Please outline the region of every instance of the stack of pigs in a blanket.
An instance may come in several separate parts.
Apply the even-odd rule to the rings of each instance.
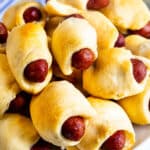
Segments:
[[[150,11],[142,0],[47,0],[44,6],[37,2],[33,1],[21,1],[7,9],[0,23],[0,150],[58,150],[62,149],[71,150],[129,150],[133,148],[136,141],[133,123],[141,125],[145,125],[150,124]]]

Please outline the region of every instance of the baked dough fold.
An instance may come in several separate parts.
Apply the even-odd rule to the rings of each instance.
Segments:
[[[101,49],[111,48],[114,47],[115,43],[117,40],[119,33],[118,35],[118,31],[117,29],[108,18],[107,18],[101,13],[97,11],[82,11],[80,14],[94,27],[97,33],[98,48]]]
[[[45,8],[45,9],[49,15],[55,15],[64,16],[69,15],[75,13],[79,13],[81,9],[82,10],[83,9],[84,10],[86,9],[86,5],[88,0],[70,0],[72,1],[64,0],[50,0],[46,3]]]
[[[56,81],[52,82],[38,95],[33,97],[30,107],[31,117],[34,125],[41,137],[45,140],[55,145],[63,147],[70,146],[78,144],[81,140],[75,141],[73,141],[65,138],[61,133],[61,129],[64,122],[68,119],[73,116],[80,116],[84,118],[85,122],[85,127],[88,122],[89,118],[91,118],[94,114],[95,116],[95,111],[81,92],[77,89],[70,83],[68,81],[62,80],[64,81]]]
[[[89,48],[93,53],[95,57],[96,60],[97,56],[97,37],[95,29],[84,19],[72,17],[70,18],[69,18],[60,23],[55,30],[52,35],[52,52],[62,72],[66,75],[68,75],[72,73],[73,72],[73,68],[71,63],[72,61],[72,55],[76,52],[84,48]]]
[[[11,71],[10,70],[8,63],[7,58],[5,54],[0,54],[0,92],[1,90],[0,99],[0,118],[8,108],[10,103],[16,96],[21,90],[14,77]]]
[[[109,49],[101,50],[95,64],[83,72],[83,88],[93,96],[94,96],[106,99],[111,99],[118,100],[122,98],[137,94],[143,91],[146,84],[146,82],[148,78],[149,70],[148,72],[144,79],[141,83],[138,83],[135,79],[133,73],[133,67],[131,61],[131,59],[136,58],[140,60],[142,59],[142,60],[144,64],[145,60],[143,58],[132,55],[130,51],[124,48],[111,48]],[[149,68],[149,63],[147,59],[145,64]]]
[[[133,54],[146,57],[146,58],[150,59],[150,39],[145,38],[139,35],[130,35],[126,37],[125,40],[126,45],[125,45],[127,49],[130,49]]]
[[[121,130],[125,132],[126,139],[124,148],[122,149],[124,150],[128,150],[132,148],[135,142],[135,133],[131,123],[128,117],[123,109],[117,104],[111,101],[97,98],[91,97],[88,98],[88,99],[93,108],[96,110],[97,114],[91,119],[90,120],[86,131],[84,136],[82,140],[76,147],[80,150],[88,150],[86,149],[95,150],[100,150],[101,147],[106,140],[117,131],[119,131]],[[74,148],[72,149],[71,147],[66,150],[77,150]]]
[[[110,4],[106,7],[100,10],[102,13],[112,21],[114,25],[118,27],[119,30],[124,32],[125,31],[129,29],[134,30],[135,30],[139,29],[145,26],[150,19],[150,13],[149,9],[146,5],[143,0],[110,0]]]
[[[0,121],[0,149],[3,150],[30,150],[31,148],[39,139],[40,138],[37,132],[33,126],[33,125],[30,119],[27,118],[18,114],[5,114],[1,120]]]
[[[51,54],[48,48],[47,37],[45,32],[41,24],[37,23],[28,23],[21,26],[15,27],[10,33],[8,37],[6,49],[6,52],[8,60],[9,65],[12,72],[20,87],[25,91],[30,93],[35,94],[41,91],[49,82],[52,76],[52,72],[51,68],[52,58]],[[32,82],[28,80],[24,77],[24,70],[27,65],[32,62],[39,59],[43,59],[47,61],[49,70],[48,69],[48,74],[43,82]]]
[[[150,104],[149,106],[150,100],[150,79],[149,77],[145,88],[144,91],[136,95],[128,97],[123,99],[118,102],[123,108],[125,110],[129,117],[132,122],[137,124],[142,125],[150,124],[150,112],[149,108]]]

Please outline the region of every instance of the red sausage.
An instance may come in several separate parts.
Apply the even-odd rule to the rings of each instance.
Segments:
[[[36,21],[40,21],[40,20],[42,16],[41,12],[38,8],[34,7],[28,7],[30,8],[26,9],[23,15],[23,17],[26,23]]]
[[[116,132],[106,140],[102,146],[102,150],[122,150],[125,144],[126,139],[124,131],[120,131],[122,130]]]
[[[65,17],[65,19],[67,19],[73,17],[83,19],[85,18],[81,15],[79,14],[72,14],[70,15]]]
[[[73,141],[77,141],[81,139],[81,138],[84,134],[85,130],[85,125],[84,120],[83,118],[78,116],[73,116],[75,117],[72,117],[66,120],[63,125],[62,127],[62,131],[61,131],[63,136],[68,139]]]
[[[37,143],[32,146],[31,150],[61,150],[61,148],[56,146],[41,139],[37,142]]]
[[[26,116],[29,116],[29,104],[31,99],[31,95],[23,91],[21,92],[18,94],[17,94],[15,99],[11,101],[11,102],[7,111],[7,112],[12,113],[17,113],[22,114]]]
[[[6,27],[1,21],[0,23],[0,44],[6,43],[6,41],[8,36],[8,32]]]
[[[125,45],[125,40],[124,36],[120,33],[117,40],[115,44],[115,47],[124,47]]]
[[[72,59],[72,66],[76,68],[76,69],[83,70],[87,69],[87,68],[93,64],[94,60],[94,54],[90,49],[86,48],[82,49],[79,51],[73,54]]]
[[[47,61],[43,59],[39,59],[39,60],[34,61],[27,65],[24,71],[24,74],[25,78],[29,80],[29,81],[36,82],[40,82],[44,81],[48,72],[48,65]]]
[[[87,8],[90,9],[94,9],[95,10],[103,8],[107,6],[108,6],[110,1],[108,0],[89,0],[87,4]]]
[[[138,30],[133,31],[130,33],[138,34],[146,38],[150,38],[150,20],[144,27]]]
[[[131,60],[133,67],[133,73],[135,80],[139,83],[143,81],[147,73],[147,68],[144,63],[140,60],[136,59],[131,59]]]

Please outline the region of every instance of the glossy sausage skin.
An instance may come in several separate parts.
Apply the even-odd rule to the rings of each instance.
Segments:
[[[116,132],[106,140],[102,146],[102,150],[122,150],[124,147],[126,139],[124,131],[120,131],[122,130]]]
[[[138,30],[132,31],[131,32],[131,33],[136,34],[138,34],[146,38],[150,38],[150,20],[144,27]]]
[[[125,45],[125,40],[124,35],[123,35],[120,33],[117,40],[115,44],[115,47],[124,47]]]
[[[87,8],[90,9],[92,9],[97,10],[105,7],[109,5],[109,0],[89,0],[87,4]]]
[[[42,17],[41,11],[37,8],[35,7],[29,7],[28,10],[27,8],[23,14],[24,21],[27,22],[25,23],[36,21],[40,21],[40,20]]]
[[[32,146],[31,150],[61,150],[61,148],[56,146],[41,139],[37,142],[37,143]]]
[[[1,21],[0,23],[0,44],[6,43],[6,41],[8,36],[8,32],[6,27]]]
[[[144,63],[140,60],[136,59],[131,59],[131,60],[133,67],[133,73],[135,80],[139,83],[141,83],[144,79],[147,73],[147,68]]]
[[[12,113],[17,113],[27,116],[29,116],[29,106],[31,98],[31,95],[23,91],[22,91],[16,95],[15,99],[12,100],[9,106],[9,110],[8,108],[7,112]]]
[[[81,138],[84,134],[85,130],[85,123],[83,118],[79,116],[76,116],[72,117],[66,120],[63,125],[62,127],[62,131],[61,131],[63,136],[68,139],[73,141],[77,141],[81,139]]]
[[[94,54],[90,49],[86,48],[85,48],[83,49],[82,49],[73,54],[72,59],[72,66],[76,68],[76,69],[83,70],[87,69],[87,68],[93,64],[94,60]]]
[[[24,70],[24,75],[26,79],[32,82],[43,82],[45,79],[47,75],[48,71],[48,65],[47,61],[43,59],[38,59],[40,60],[36,60],[27,65],[25,69]]]

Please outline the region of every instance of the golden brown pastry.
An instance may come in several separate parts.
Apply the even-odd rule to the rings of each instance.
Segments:
[[[148,80],[146,84],[146,86],[143,92],[140,93],[136,95],[125,98],[119,101],[119,103],[124,109],[128,115],[131,121],[134,123],[142,125],[150,124],[150,78],[148,78]]]
[[[3,150],[30,150],[32,146],[33,145],[38,141],[39,137],[39,136],[32,123],[31,120],[23,116],[16,114],[5,114],[1,120],[0,121],[0,133],[1,131],[0,138],[0,149]]]
[[[111,101],[92,97],[89,97],[88,99],[90,103],[96,111],[97,115],[90,119],[87,129],[83,138],[80,143],[75,147],[80,150],[86,150],[88,149],[93,150],[97,150],[104,149],[111,150],[113,149],[117,150],[118,146],[123,150],[128,150],[132,148],[135,142],[135,135],[134,130],[130,121],[124,110],[117,104]],[[76,150],[76,148],[71,149],[71,147],[66,150]],[[112,139],[116,139],[117,140],[112,140]],[[120,145],[118,144],[116,143],[120,143]]]
[[[78,90],[70,83],[69,82],[64,80],[65,81],[56,81],[52,82],[38,95],[33,97],[30,107],[31,117],[34,125],[41,137],[47,141],[61,147],[70,146],[78,144],[81,140],[86,130],[86,128],[89,118],[96,114],[94,110],[89,103],[82,93]]]
[[[97,11],[84,11],[80,13],[95,29],[97,33],[98,44],[98,48],[101,49],[111,48],[115,46],[114,45],[117,40],[119,33],[118,35],[118,31],[116,27],[112,24],[110,20],[106,18],[103,14]]]
[[[21,90],[14,77],[10,70],[7,59],[5,54],[0,54],[0,92],[1,90],[0,99],[0,118],[8,108],[11,101],[16,97],[17,93],[21,92],[19,91]]]
[[[134,95],[143,91],[147,81],[149,72],[149,63],[147,67],[147,59],[145,64],[145,61],[143,58],[132,55],[130,51],[124,48],[111,48],[109,49],[101,50],[101,51],[95,64],[83,72],[83,88],[89,93],[93,96],[99,97],[101,98],[118,100],[125,97],[129,96]]]
[[[120,31],[125,31],[129,29],[134,30],[136,30],[142,28],[150,19],[150,13],[148,8],[144,2],[143,0],[110,0],[110,2],[108,6],[102,9],[101,8],[101,12],[103,12],[105,16],[109,18],[113,23],[115,25],[119,28]]]
[[[150,59],[150,39],[145,38],[139,35],[130,35],[125,38],[126,48],[131,50],[132,53],[136,55],[143,56],[149,59]]]
[[[98,10],[107,6],[108,4],[109,6],[109,0],[80,0],[71,1],[67,0],[47,0],[45,8],[49,15],[57,15],[62,16],[69,15],[74,13],[78,13],[83,10],[86,11],[84,10],[91,9]]]
[[[52,61],[52,57],[48,48],[48,43],[46,34],[41,24],[37,23],[29,23],[14,28],[9,35],[7,42],[6,51],[9,65],[12,72],[20,87],[25,91],[30,93],[35,94],[39,92],[48,84],[51,79],[52,75],[51,65]]]
[[[45,6],[45,9],[49,15],[55,15],[64,16],[76,13],[79,13],[80,11],[80,9],[86,9],[87,0],[76,0],[72,1],[64,0],[48,0]]]
[[[88,9],[101,11],[107,17],[112,21],[114,25],[118,27],[118,28],[121,32],[125,32],[129,29],[133,30],[137,30],[145,26],[150,19],[150,13],[148,8],[144,2],[142,1],[144,0],[130,0],[132,1],[126,0],[127,1],[121,0],[106,0],[102,1],[82,0],[72,1],[64,0],[49,0],[46,5],[45,8],[49,15],[55,15],[64,16],[76,13],[79,13],[83,11],[87,11]]]
[[[69,75],[73,72],[73,68],[76,68],[80,70],[84,69],[89,67],[97,57],[97,37],[95,29],[83,18],[71,17],[70,18],[66,18],[63,22],[59,24],[55,30],[52,35],[52,49],[51,49],[55,59],[59,66],[64,75]]]
[[[38,22],[43,26],[44,26],[46,19],[46,14],[44,10],[42,5],[39,3],[35,1],[23,1],[16,3],[16,4],[9,7],[5,12],[2,19],[4,23],[8,29],[9,30],[10,30],[15,26],[22,25],[28,22]]]

